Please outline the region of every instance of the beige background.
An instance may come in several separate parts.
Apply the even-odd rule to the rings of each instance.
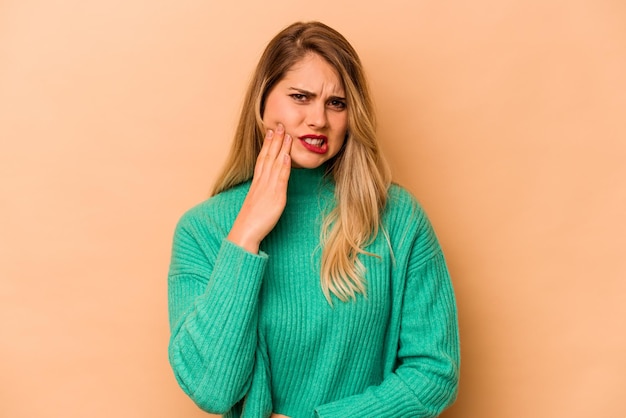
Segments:
[[[331,1],[303,2],[278,0],[241,2],[136,0],[86,1],[3,0],[0,9],[0,417],[202,417],[177,386],[167,362],[166,278],[173,227],[184,210],[204,199],[226,154],[246,82],[267,40],[291,21],[319,19],[340,30],[360,52],[372,84],[380,118],[380,137],[397,181],[414,191],[428,211],[446,252],[458,297],[462,343],[462,378],[458,402],[444,416],[448,418],[626,417],[626,163],[626,3],[622,0]]]

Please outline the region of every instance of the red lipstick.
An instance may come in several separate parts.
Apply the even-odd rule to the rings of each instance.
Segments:
[[[320,135],[308,134],[298,137],[303,147],[312,152],[319,154],[325,154],[328,150],[328,143],[326,135]]]

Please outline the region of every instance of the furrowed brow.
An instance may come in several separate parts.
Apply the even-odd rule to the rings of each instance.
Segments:
[[[289,90],[292,90],[305,95],[312,97],[316,97],[318,95],[314,93],[306,90],[294,87],[290,87]]]
[[[295,91],[301,94],[303,94],[313,98],[317,97],[317,94],[306,90],[294,87],[289,87],[289,90]],[[328,100],[336,100],[345,101],[346,99],[345,97],[333,95],[328,98]]]

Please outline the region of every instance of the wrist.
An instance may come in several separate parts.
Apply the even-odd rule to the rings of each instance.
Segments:
[[[250,229],[243,229],[233,226],[230,232],[226,238],[227,239],[234,244],[253,254],[258,254],[260,242],[261,241],[257,239],[248,232],[245,231]]]

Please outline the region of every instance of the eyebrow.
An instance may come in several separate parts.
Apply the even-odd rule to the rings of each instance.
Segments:
[[[307,95],[311,97],[317,97],[317,94],[314,93],[306,90],[294,87],[289,87],[289,90],[297,91],[299,93]],[[329,99],[347,100],[343,97],[334,95],[329,97]]]

